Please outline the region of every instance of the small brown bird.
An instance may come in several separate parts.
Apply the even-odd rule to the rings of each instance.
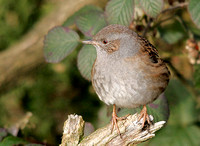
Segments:
[[[143,105],[143,108],[140,115],[140,119],[144,118],[142,126],[144,126],[146,120],[150,125],[149,117],[147,111],[146,104],[153,102],[165,89],[168,85],[170,73],[166,65],[163,60],[159,58],[158,52],[156,48],[148,41],[140,36],[136,33],[128,28],[120,25],[114,24],[106,27],[99,31],[91,40],[87,41],[83,41],[83,43],[88,44],[94,45],[96,49],[97,53],[97,57],[93,65],[92,72],[92,84],[99,98],[108,105],[113,105],[112,124],[112,129],[115,125],[119,133],[119,129],[116,121],[122,118],[117,117],[116,110],[116,106],[124,108],[135,108]]]

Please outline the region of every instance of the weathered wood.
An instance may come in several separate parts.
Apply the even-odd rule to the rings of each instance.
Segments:
[[[81,116],[75,115],[69,115],[67,120],[66,120],[64,124],[63,131],[62,144],[59,145],[62,146],[73,146],[78,145],[78,144],[80,140],[83,135],[84,127],[84,123],[85,123],[82,118]]]
[[[111,123],[106,126],[102,128],[97,129],[97,130],[88,136],[83,138],[77,145],[77,140],[75,145],[82,146],[104,145],[111,146],[124,146],[141,143],[155,136],[155,132],[161,128],[165,123],[165,121],[161,121],[151,125],[145,129],[142,129],[142,119],[138,122],[139,116],[137,113],[133,115],[129,115],[125,120],[118,121],[118,124],[122,139],[115,128],[112,133],[111,130]],[[82,123],[81,125],[79,121],[83,120],[81,116],[74,115],[70,115],[67,121],[65,122],[69,124],[65,124],[63,130],[64,128],[63,138],[66,141],[62,140],[61,146],[69,145],[72,143],[73,139],[81,139],[79,138],[83,135],[84,127]],[[74,128],[73,131],[75,132],[68,132],[67,136],[65,132],[66,131],[72,131],[72,127]],[[149,120],[153,121],[153,117],[151,115]],[[73,122],[77,120],[77,123]],[[68,137],[66,139],[65,136],[66,136]],[[72,139],[69,138],[71,137]]]

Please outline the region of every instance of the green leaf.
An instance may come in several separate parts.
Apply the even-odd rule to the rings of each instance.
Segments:
[[[140,4],[145,13],[149,16],[154,18],[158,16],[157,15],[162,11],[164,5],[164,1],[162,0],[139,0],[140,2]]]
[[[78,17],[84,13],[86,13],[92,11],[102,11],[102,9],[96,6],[91,5],[87,5],[85,6],[76,12],[71,16],[64,22],[63,26],[66,26],[64,27],[69,26],[75,24],[75,22],[77,18]]]
[[[197,65],[194,65],[194,71],[195,69],[194,76],[194,82],[196,87],[199,88],[200,88],[200,65],[199,64],[195,64]]]
[[[162,144],[162,146],[198,146],[200,145],[200,128],[196,126],[192,125],[191,125],[184,127],[175,126],[167,125],[167,126],[159,131],[153,139],[144,143],[138,145],[141,146],[157,146],[161,144]]]
[[[4,138],[2,142],[0,142],[0,146],[5,146],[20,145],[27,144],[28,142],[20,138],[12,136],[7,136],[9,137]]]
[[[0,141],[8,134],[7,130],[3,128],[0,128]]]
[[[197,121],[197,115],[198,115],[196,107],[196,103],[194,99],[195,98],[180,81],[176,80],[171,80],[165,93],[169,101],[170,109],[170,118],[168,122],[169,124],[174,125],[179,125],[185,126],[193,123]]]
[[[193,21],[197,26],[199,29],[200,27],[200,1],[198,0],[190,0],[189,2],[188,9],[190,14]]]
[[[96,58],[96,49],[91,45],[84,45],[83,48],[82,47],[78,55],[78,68],[82,76],[88,80],[91,80],[91,74],[92,66]]]
[[[137,20],[141,21],[141,20],[144,16],[145,14],[140,4],[140,1],[138,0],[134,0],[134,21],[139,21]]]
[[[81,13],[83,14],[79,16],[76,21],[76,24],[79,29],[85,36],[90,37],[94,36],[99,30],[106,26],[106,23],[103,12],[102,10],[92,10],[85,13]]]
[[[182,39],[186,38],[187,35],[184,28],[180,22],[179,21],[175,21],[172,23],[167,25],[161,26],[163,27],[158,27],[158,30],[162,39],[166,42],[170,44],[174,44],[176,43]]]
[[[133,19],[134,13],[134,0],[111,0],[111,2],[110,0],[106,6],[106,8],[105,12],[106,18],[109,24],[119,24],[123,25],[128,26],[130,25]]]
[[[79,40],[79,35],[74,31],[68,28],[60,27],[56,27],[49,31],[45,38],[44,43],[44,55],[47,61],[47,62],[51,62],[55,63],[60,61],[66,57],[68,55],[75,49],[78,44]]]

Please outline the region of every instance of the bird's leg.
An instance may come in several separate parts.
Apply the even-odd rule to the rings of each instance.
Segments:
[[[146,105],[144,105],[142,111],[140,112],[140,116],[138,121],[139,121],[143,118],[142,128],[143,126],[144,128],[145,121],[147,121],[149,125],[150,124],[151,124],[149,117],[147,113],[147,110]]]
[[[118,117],[116,113],[116,106],[114,103],[113,107],[112,120],[112,127],[111,131],[113,131],[114,127],[115,126],[118,132],[118,133],[120,136],[121,137],[120,131],[118,125],[117,126],[117,121],[126,119],[129,115],[127,115],[123,117]]]
[[[114,127],[115,126],[119,134],[120,134],[120,131],[118,126],[117,123],[118,118],[119,118],[116,113],[116,106],[114,103],[113,107],[112,118],[112,127],[111,131],[113,131]]]

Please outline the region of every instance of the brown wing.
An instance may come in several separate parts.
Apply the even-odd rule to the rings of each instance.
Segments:
[[[141,51],[144,53],[148,53],[148,55],[152,63],[158,63],[159,59],[160,59],[158,54],[158,50],[147,40],[139,35],[138,34],[138,39],[140,43],[141,47]]]
[[[158,52],[158,51],[149,41],[142,37],[138,35],[138,40],[140,44],[141,48],[141,57],[146,64],[146,70],[150,71],[149,72],[149,78],[151,78],[153,83],[153,81],[160,83],[158,82],[164,83],[158,87],[155,88],[159,89],[162,93],[163,92],[167,85],[169,81],[170,75],[170,73],[164,61],[159,57]],[[146,58],[148,57],[149,59]]]

